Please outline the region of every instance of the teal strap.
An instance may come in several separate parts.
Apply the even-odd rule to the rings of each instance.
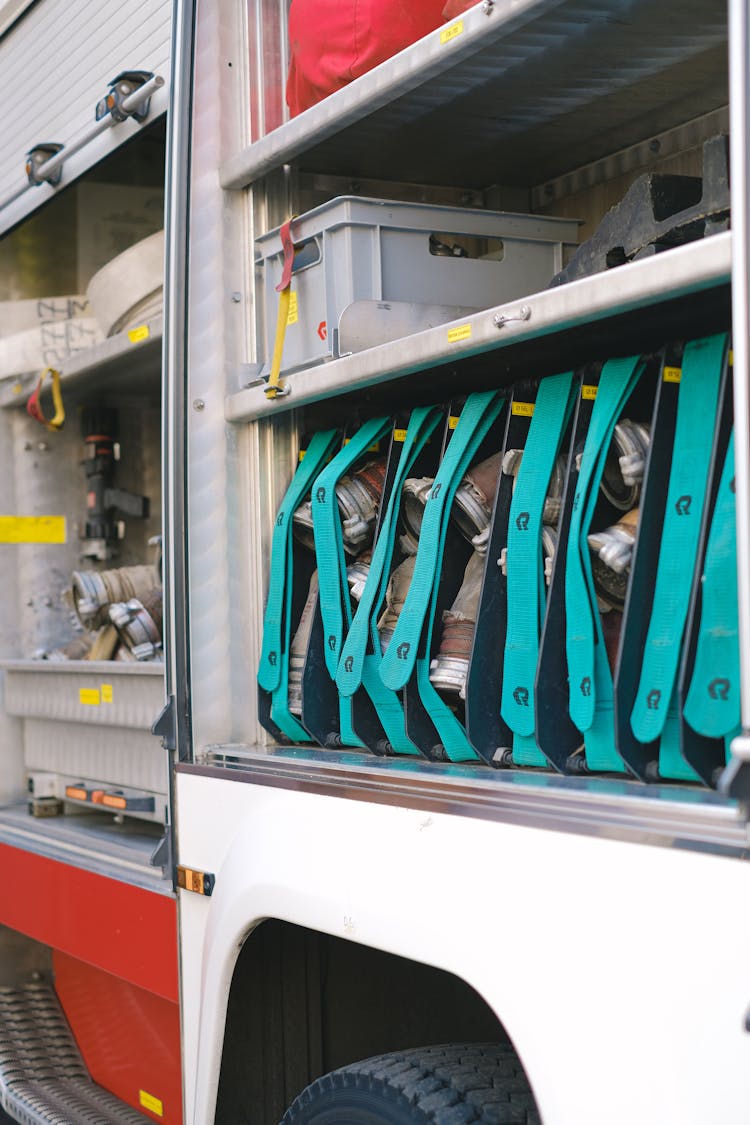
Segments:
[[[368,420],[321,473],[312,489],[312,513],[320,591],[320,606],[323,623],[325,662],[331,679],[335,679],[345,628],[352,620],[341,521],[336,493],[336,482],[388,431],[390,420],[382,417]]]
[[[440,566],[452,501],[459,483],[483,439],[502,408],[503,398],[499,392],[474,393],[467,399],[432,486],[423,517],[414,572],[406,599],[381,666],[381,678],[387,687],[397,690],[405,686],[413,671],[425,617],[431,602],[436,598]]]
[[[365,654],[362,670],[362,684],[376,708],[379,719],[385,734],[392,748],[396,753],[414,756],[420,756],[419,750],[409,738],[406,732],[404,711],[400,696],[384,686],[379,675],[382,656],[379,646],[374,654]]]
[[[523,736],[533,736],[535,728],[534,683],[539,654],[540,623],[545,596],[542,554],[543,511],[550,480],[567,422],[573,372],[543,379],[538,389],[532,418],[511,502],[507,540],[507,624],[503,671],[501,716],[513,732]],[[522,764],[544,764],[547,760],[536,749],[535,762]]]
[[[720,739],[740,725],[739,656],[737,593],[736,523],[734,483],[734,433],[728,445],[710,529],[703,575],[700,625],[693,672],[684,707],[684,719],[697,732],[707,737]]]
[[[273,692],[281,683],[284,663],[288,660],[292,579],[292,521],[294,513],[306,495],[338,438],[335,429],[314,435],[294,475],[277,514],[272,540],[268,599],[264,616],[263,638],[258,677],[259,684],[266,692]],[[287,632],[282,636],[284,626]]]
[[[596,647],[603,647],[600,618],[595,595],[587,536],[598,497],[599,486],[615,424],[644,367],[638,356],[609,360],[602,370],[582,458],[572,512],[566,561],[565,584],[566,610],[566,647],[569,681],[571,719],[581,731],[587,731],[594,723],[597,693],[600,687],[607,691],[606,676],[604,686],[597,683]],[[598,661],[598,667],[604,670],[605,662]]]
[[[362,682],[364,661],[368,642],[374,631],[374,647],[376,656],[381,656],[379,639],[377,635],[377,614],[384,598],[389,576],[389,565],[392,559],[402,496],[402,487],[417,457],[433,433],[441,417],[439,408],[415,408],[410,417],[388,503],[381,524],[364,589],[343,647],[336,678],[340,693],[345,696],[352,696]]]
[[[439,694],[430,680],[430,660],[429,656],[417,660],[416,664],[419,693],[422,702],[439,735],[446,754],[451,762],[459,762],[479,759],[480,755],[474,749],[469,742],[465,729],[451,709]]]
[[[659,742],[659,773],[662,778],[669,779],[692,781],[702,780],[683,757],[680,745],[680,733],[679,706],[675,687]]]
[[[686,344],[683,356],[672,461],[651,616],[643,656],[639,685],[631,715],[632,732],[641,743],[648,743],[660,737],[675,683],[684,627],[691,590],[713,441],[719,389],[727,338],[723,334]]]

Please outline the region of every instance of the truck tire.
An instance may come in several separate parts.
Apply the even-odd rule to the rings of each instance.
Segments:
[[[540,1125],[540,1120],[529,1084],[517,1055],[509,1045],[488,1043],[426,1047],[389,1053],[352,1064],[326,1074],[304,1089],[284,1115],[281,1125],[453,1125]]]

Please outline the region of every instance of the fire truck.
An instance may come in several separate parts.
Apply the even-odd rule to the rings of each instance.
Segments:
[[[0,5],[0,733],[0,846],[6,891],[0,907],[0,1114],[25,1125],[158,1121],[166,1125],[599,1124],[745,1125],[750,1075],[750,774],[750,185],[748,180],[750,12],[736,0],[501,0],[445,5],[426,34],[291,111],[284,96],[300,43],[286,0],[126,0],[113,11],[78,0],[8,0]],[[321,72],[331,32],[320,17]]]

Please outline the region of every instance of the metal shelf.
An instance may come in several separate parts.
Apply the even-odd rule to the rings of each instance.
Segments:
[[[228,189],[242,188],[291,161],[299,170],[358,178],[380,177],[384,167],[399,168],[399,181],[481,188],[494,184],[534,186],[727,104],[726,5],[716,0],[506,0],[487,0],[228,159],[221,169],[221,184]]]
[[[9,660],[0,662],[0,671],[5,673],[5,712],[19,717],[130,728],[148,732],[164,704],[164,663],[123,663],[115,661],[55,661]]]
[[[155,402],[159,402],[163,319],[161,314],[130,331],[117,334],[90,348],[73,355],[59,368],[63,390],[84,389],[95,384],[98,391],[123,393],[152,392]],[[0,408],[24,406],[37,381],[38,373],[33,373],[0,382]]]
[[[705,292],[729,284],[731,269],[730,232],[726,232],[600,274],[545,291],[469,317],[289,375],[283,380],[290,393],[273,401],[266,398],[263,384],[252,386],[226,397],[225,416],[229,422],[246,422],[316,402],[336,394],[359,392],[429,369],[452,367],[460,360],[476,369],[478,361],[506,349],[535,342],[546,345],[559,371],[566,362],[577,363],[573,346],[565,356],[560,345],[560,334],[584,333],[590,347],[596,348],[596,324],[606,324],[609,331],[613,320],[631,314],[644,318],[646,309],[682,298],[699,297],[707,315],[711,312]],[[660,310],[655,316],[656,344],[667,339],[669,330]],[[452,342],[448,330],[459,326],[463,329]],[[699,310],[689,320],[701,331]],[[531,351],[525,362],[544,362]],[[603,348],[616,346],[612,331]],[[500,364],[494,364],[496,375],[501,376]],[[525,319],[519,319],[522,306],[526,309]],[[632,330],[625,325],[626,342]]]

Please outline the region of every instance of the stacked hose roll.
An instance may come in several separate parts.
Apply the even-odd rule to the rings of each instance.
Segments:
[[[110,605],[146,595],[160,583],[155,567],[148,565],[138,565],[102,571],[87,570],[72,572],[73,603],[77,617],[84,628],[93,629],[108,623],[108,610]]]
[[[123,659],[123,649],[131,659],[148,660],[156,658],[162,647],[162,619],[163,615],[162,590],[157,567],[149,565],[137,565],[102,571],[74,571],[72,577],[72,600],[78,620],[85,630],[97,633],[88,651],[88,659]]]
[[[138,661],[154,659],[162,646],[163,606],[162,588],[154,586],[139,598],[132,598],[125,602],[115,603],[109,606],[108,614],[110,622],[116,630],[120,641]]]

